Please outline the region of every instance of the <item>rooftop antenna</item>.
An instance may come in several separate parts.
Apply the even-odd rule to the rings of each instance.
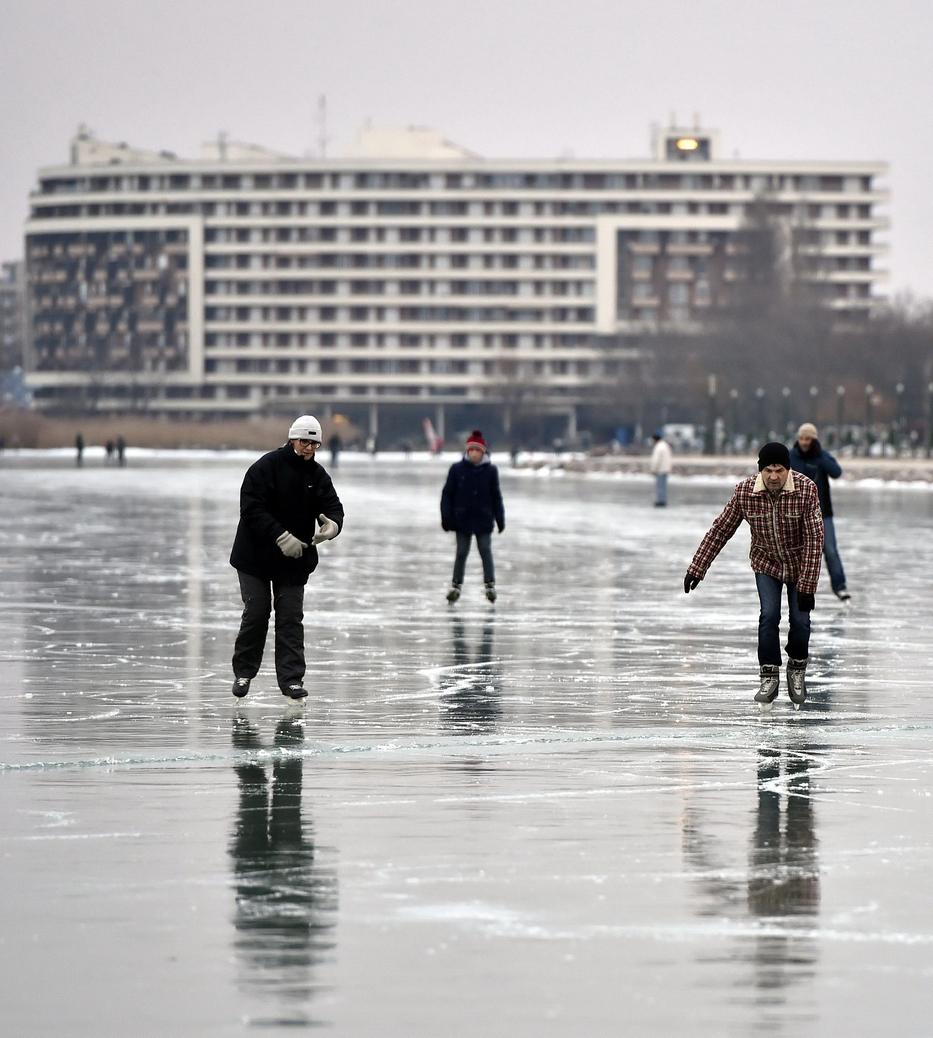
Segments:
[[[217,142],[218,156],[221,161],[226,161],[227,155],[227,144],[229,133],[223,129],[218,132]]]
[[[327,98],[325,94],[321,94],[318,99],[316,120],[318,133],[318,153],[320,158],[325,158],[329,139],[327,131]]]

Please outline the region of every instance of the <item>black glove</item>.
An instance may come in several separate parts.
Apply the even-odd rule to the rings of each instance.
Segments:
[[[444,520],[442,520],[442,530],[446,532],[450,532],[450,527],[448,523]]]
[[[505,524],[503,523],[501,524],[497,524],[498,533],[501,534],[503,533],[505,528]]]
[[[815,603],[814,593],[797,592],[797,603],[800,611],[809,613],[813,610]]]
[[[683,584],[685,593],[688,593],[692,590],[696,589],[701,581],[701,579],[688,571],[685,576]]]

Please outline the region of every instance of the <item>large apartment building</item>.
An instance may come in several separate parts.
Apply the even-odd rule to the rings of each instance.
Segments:
[[[506,419],[521,406],[566,418],[572,433],[577,410],[608,384],[626,376],[627,364],[657,328],[693,328],[706,312],[729,300],[738,278],[743,228],[763,206],[798,262],[790,276],[806,280],[842,322],[859,321],[872,308],[880,278],[884,163],[751,161],[720,156],[716,135],[697,128],[656,130],[653,155],[638,160],[489,160],[469,153],[427,130],[368,133],[346,158],[297,159],[219,139],[198,161],[101,142],[82,129],[72,142],[69,164],[41,169],[26,228],[29,383],[41,408],[79,399],[99,409],[222,416],[340,410],[375,431],[388,415],[431,417],[440,427],[495,407]]]
[[[22,364],[25,320],[24,268],[22,262],[12,261],[0,264],[0,376]]]

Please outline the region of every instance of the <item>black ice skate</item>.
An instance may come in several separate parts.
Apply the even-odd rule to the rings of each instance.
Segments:
[[[846,588],[842,588],[834,591],[834,593],[839,600],[846,603],[851,600],[851,595]]]
[[[795,709],[799,710],[801,705],[805,702],[807,694],[805,679],[805,673],[807,666],[807,659],[799,660],[788,659],[786,675],[788,690],[788,694]]]
[[[304,699],[308,694],[306,690],[301,683],[294,683],[281,688],[282,694],[294,700]]]
[[[251,679],[242,677],[237,677],[234,681],[232,688],[232,692],[235,697],[241,698],[246,696],[249,690]]]
[[[770,711],[773,703],[778,694],[779,687],[780,667],[776,665],[760,665],[760,687],[754,698],[759,705],[762,712]]]
[[[447,601],[450,603],[454,603],[459,599],[461,592],[461,585],[454,583],[451,587],[446,596]]]
[[[485,594],[488,601],[495,603],[497,596],[495,585],[492,581],[485,583]]]

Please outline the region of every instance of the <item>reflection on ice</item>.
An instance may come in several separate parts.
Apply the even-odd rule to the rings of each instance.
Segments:
[[[297,716],[282,718],[275,727],[274,746],[279,752],[269,761],[263,759],[260,731],[246,715],[237,712],[232,721],[232,745],[239,753],[234,766],[239,787],[239,803],[230,848],[236,901],[234,946],[239,962],[241,984],[280,1001],[279,1015],[264,1022],[313,1024],[314,965],[332,951],[337,899],[335,875],[315,862],[315,847],[310,823],[302,815],[304,721]]]

